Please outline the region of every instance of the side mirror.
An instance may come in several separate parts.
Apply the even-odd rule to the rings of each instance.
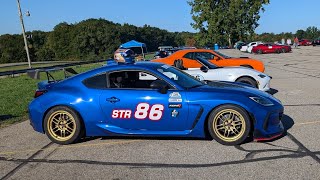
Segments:
[[[166,94],[168,89],[168,86],[166,82],[162,80],[157,80],[153,81],[150,85],[150,87],[153,89],[158,89],[161,94]]]
[[[215,55],[213,59],[216,60],[220,60],[220,57],[216,56]]]
[[[201,66],[200,70],[203,72],[207,73],[208,72],[208,68],[204,66]]]

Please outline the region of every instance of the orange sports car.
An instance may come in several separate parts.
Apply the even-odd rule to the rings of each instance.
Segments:
[[[187,49],[183,50],[180,50],[167,57],[151,60],[154,62],[159,62],[164,63],[170,65],[174,65],[175,60],[181,59],[185,68],[200,68],[202,65],[196,61],[196,58],[199,57],[209,60],[212,63],[218,66],[241,66],[251,68],[261,72],[264,72],[265,68],[263,62],[259,61],[260,60],[251,59],[247,57],[243,57],[237,58],[229,57],[219,52],[211,50],[205,49]]]

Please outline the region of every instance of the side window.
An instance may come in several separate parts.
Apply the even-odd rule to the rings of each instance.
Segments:
[[[125,89],[129,88],[138,89],[151,89],[150,87],[151,83],[157,80],[158,80],[158,78],[151,74],[146,72],[140,71],[117,71],[119,72],[115,72],[109,73],[108,77],[109,85],[108,87],[111,88],[115,88],[119,89],[123,88]]]
[[[196,52],[196,57],[200,57],[207,60],[211,60],[215,58],[214,57],[215,55],[211,53],[207,52],[198,52],[197,54]]]
[[[103,89],[107,88],[106,74],[99,74],[101,75],[97,75],[84,80],[83,83],[86,87],[96,89]]]
[[[194,54],[193,52],[190,52],[186,54],[182,57],[184,58],[193,59],[195,59]]]

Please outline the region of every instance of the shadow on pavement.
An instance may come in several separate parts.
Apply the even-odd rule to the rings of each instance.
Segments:
[[[273,95],[277,93],[279,91],[277,89],[269,88],[271,89],[267,92],[272,95]]]
[[[89,137],[83,138],[79,141],[76,143],[81,143],[98,139],[102,140],[119,139],[131,139],[158,140],[197,140],[210,141],[214,140],[210,137],[204,138],[184,137],[166,137],[148,136],[136,135],[132,136],[122,135],[120,136],[113,136],[93,137]],[[263,142],[272,142],[282,138],[283,137],[287,135],[287,130],[289,130],[294,124],[294,123],[293,119],[289,116],[284,114],[282,120],[282,121],[284,128],[284,133],[280,136],[272,140],[264,141],[260,141]],[[248,137],[242,144],[246,144],[251,142],[254,140],[253,139],[252,135]]]
[[[8,115],[0,115],[0,121],[4,121],[9,119],[17,117],[18,116],[15,116],[10,114]]]

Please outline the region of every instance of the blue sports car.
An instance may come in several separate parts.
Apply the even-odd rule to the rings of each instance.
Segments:
[[[204,83],[174,67],[159,63],[144,62],[110,65],[99,68],[58,81],[48,81],[39,83],[34,99],[29,106],[29,112],[31,124],[36,131],[44,133],[54,142],[60,144],[70,144],[86,136],[137,136],[198,137],[203,138],[210,136],[220,143],[227,145],[234,145],[242,143],[250,136],[257,140],[268,140],[280,136],[284,131],[281,119],[284,109],[280,101],[268,94],[253,88],[234,83],[220,82],[210,82]]]

